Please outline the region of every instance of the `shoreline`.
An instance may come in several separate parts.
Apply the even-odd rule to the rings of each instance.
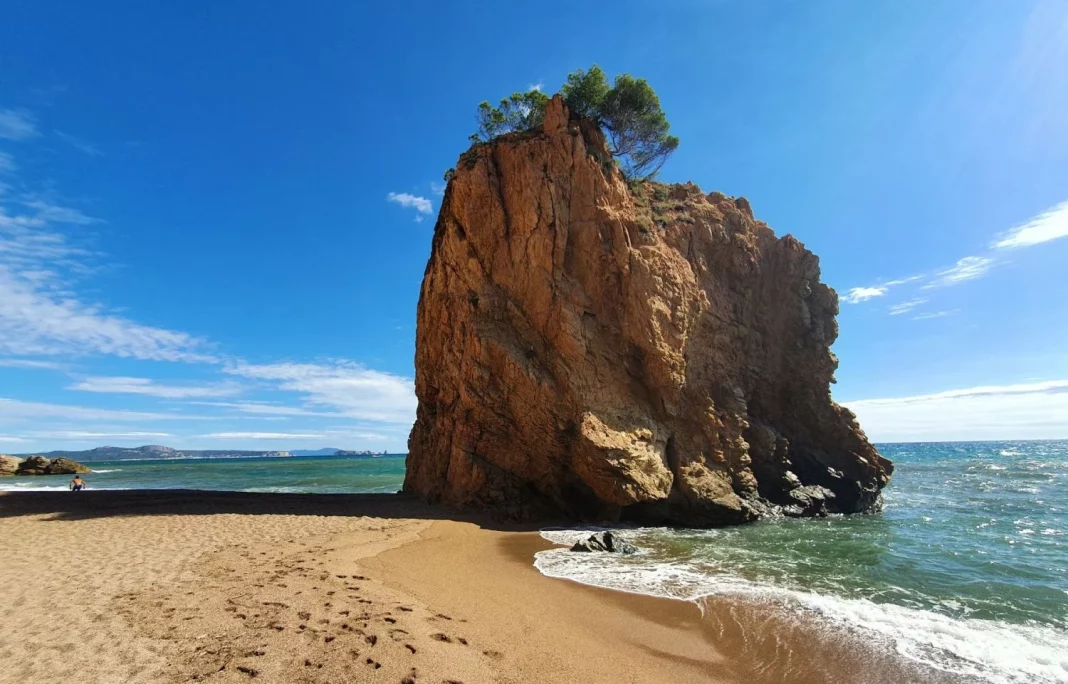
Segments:
[[[182,490],[106,490],[80,493],[0,492],[0,577],[11,601],[0,610],[0,681],[168,682],[173,681],[325,681],[588,682],[837,682],[960,681],[910,667],[882,644],[864,643],[843,632],[812,629],[814,624],[767,605],[718,597],[697,603],[609,590],[545,576],[533,566],[535,552],[554,547],[531,526],[509,525],[443,510],[401,494],[268,494]]]

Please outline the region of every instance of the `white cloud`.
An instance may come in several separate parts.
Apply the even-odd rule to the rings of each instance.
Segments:
[[[847,303],[855,304],[877,297],[885,295],[888,289],[886,286],[876,286],[874,287],[857,287],[851,288],[847,294],[841,299]]]
[[[431,189],[434,194],[438,196],[443,196],[446,188],[447,184],[443,182],[431,181]]]
[[[926,320],[944,317],[956,313],[956,310],[940,310],[942,311],[937,311],[919,314],[912,317],[912,320]]]
[[[984,386],[952,390],[932,394],[883,399],[873,399],[841,402],[856,414],[861,426],[873,441],[916,441],[1004,439],[1052,439],[1068,437],[1068,379],[1035,383],[998,386]]]
[[[890,306],[889,311],[890,315],[900,315],[906,313],[927,302],[928,300],[924,298],[916,298]]]
[[[930,289],[938,287],[954,285],[979,278],[985,275],[994,263],[994,259],[978,256],[969,256],[961,259],[952,267],[938,273],[932,281],[922,287],[922,289]]]
[[[122,439],[161,438],[173,437],[172,433],[158,432],[104,432],[82,431],[50,431],[48,432],[33,433],[33,437],[39,439],[75,440],[90,439],[101,439],[105,438]]]
[[[309,404],[328,407],[348,417],[386,423],[411,424],[415,417],[416,401],[413,381],[409,378],[372,370],[351,362],[339,361],[328,364],[285,363],[262,365],[241,363],[227,367],[226,372],[248,378],[273,382],[283,389],[302,393]]]
[[[1051,208],[1022,224],[1011,229],[991,245],[994,248],[1010,248],[1027,247],[1068,236],[1068,200]]]
[[[215,406],[233,409],[243,413],[255,415],[280,416],[325,417],[345,417],[343,413],[310,410],[305,408],[258,402],[228,402],[206,401],[186,402],[192,404]]]
[[[431,200],[420,196],[416,196],[406,193],[398,193],[390,192],[387,196],[387,200],[398,204],[406,208],[413,208],[418,212],[424,214],[431,214],[433,210]]]
[[[80,151],[91,156],[99,156],[103,154],[100,149],[90,142],[64,132],[55,129],[54,133],[61,139]]]
[[[528,91],[536,91],[541,92],[544,86],[543,82],[539,81],[539,82],[532,84],[528,85]]]
[[[76,420],[139,421],[156,420],[203,420],[208,418],[204,416],[196,416],[179,413],[145,412],[107,409],[23,401],[4,398],[0,398],[0,423],[14,419],[30,419],[53,418]]]
[[[7,109],[0,109],[0,138],[19,141],[35,137],[39,135],[34,117],[26,111]]]
[[[26,439],[17,437],[0,435],[0,442],[17,443],[22,443],[27,441]]]
[[[77,283],[94,270],[95,253],[74,243],[68,235],[53,227],[52,223],[70,223],[82,225],[97,221],[76,210],[35,199],[23,203],[33,213],[18,213],[0,204],[0,354],[29,356],[56,355],[108,354],[138,359],[195,362],[212,362],[216,359],[203,351],[205,342],[189,334],[143,325],[108,311],[101,306],[82,301],[75,291]]]
[[[15,171],[19,168],[15,163],[13,158],[10,154],[0,151],[0,173],[10,173]]]
[[[312,439],[319,438],[320,435],[313,433],[288,433],[266,432],[221,432],[202,435],[201,438],[252,440],[301,439]]]
[[[887,287],[900,285],[920,280],[925,276],[921,275],[912,276],[900,279],[888,281],[885,284]]]
[[[60,363],[53,362],[24,359],[0,358],[0,367],[47,370],[65,370],[66,366]]]
[[[40,199],[29,199],[21,203],[37,212],[34,217],[40,222],[82,225],[86,225],[103,222],[103,220],[88,216],[76,209],[59,205]]]
[[[86,378],[67,387],[66,389],[99,393],[134,394],[176,399],[183,398],[225,397],[241,393],[241,388],[234,383],[217,384],[202,386],[164,385],[156,384],[152,379],[133,377],[97,377]]]

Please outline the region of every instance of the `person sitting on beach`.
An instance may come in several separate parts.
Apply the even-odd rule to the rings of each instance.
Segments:
[[[80,475],[76,475],[74,479],[70,483],[70,487],[71,491],[77,492],[82,490],[87,484],[80,478]]]

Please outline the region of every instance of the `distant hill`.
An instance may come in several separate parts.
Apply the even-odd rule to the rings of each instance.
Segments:
[[[294,456],[332,456],[343,450],[336,448],[322,448],[324,449],[310,450],[291,450],[289,453]]]
[[[289,457],[293,455],[290,451],[238,450],[177,450],[169,447],[157,445],[147,445],[139,447],[119,447],[105,446],[83,451],[62,451],[38,452],[15,455],[22,458],[36,455],[40,455],[53,460],[60,457],[72,459],[79,462],[91,462],[125,460],[154,459],[213,458]]]

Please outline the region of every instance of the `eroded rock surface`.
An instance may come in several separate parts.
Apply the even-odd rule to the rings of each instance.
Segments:
[[[41,475],[75,474],[92,472],[90,468],[71,459],[62,457],[51,460],[43,456],[30,456],[17,465],[17,469],[14,474],[22,476]]]
[[[17,470],[19,465],[22,461],[22,459],[11,456],[0,454],[0,475],[13,475]]]
[[[553,98],[541,131],[508,135],[463,154],[443,200],[419,302],[416,353],[417,420],[410,437],[405,490],[454,507],[488,508],[512,517],[561,516],[578,519],[623,520],[703,526],[746,522],[776,510],[795,515],[862,511],[877,505],[893,466],[878,455],[849,411],[832,402],[829,389],[838,361],[829,349],[837,334],[838,296],[819,280],[819,260],[791,235],[780,238],[754,216],[748,202],[686,185],[628,183],[616,172],[597,126],[571,118],[559,98]]]

